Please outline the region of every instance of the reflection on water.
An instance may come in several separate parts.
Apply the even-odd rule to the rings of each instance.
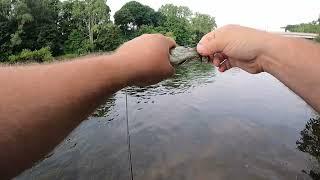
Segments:
[[[268,74],[250,75],[237,69],[221,74],[209,65],[194,62],[190,62],[178,68],[176,75],[172,78],[159,84],[145,88],[128,87],[128,106],[133,158],[134,177],[139,180],[162,179],[205,179],[235,179],[239,180],[256,179],[317,179],[317,175],[319,143],[319,117],[312,118],[309,122],[305,122],[315,115],[305,103],[275,79]],[[125,91],[119,91],[106,104],[98,109],[89,120],[84,122],[63,142],[53,151],[52,155],[15,179],[129,179],[126,138],[125,103]]]
[[[107,117],[108,113],[113,110],[114,109],[112,109],[115,104],[115,99],[114,94],[112,97],[108,98],[108,99],[104,105],[102,105],[98,108],[96,110],[92,115],[92,117]]]
[[[296,143],[299,150],[306,153],[310,154],[314,158],[316,162],[312,164],[311,170],[308,172],[306,172],[311,178],[315,180],[319,180],[320,178],[320,116],[316,115],[315,117],[310,119],[305,126],[305,129],[299,134],[301,134],[301,138]]]
[[[129,96],[137,97],[137,103],[154,103],[154,101],[150,101],[151,97],[154,96],[169,95],[173,95],[182,93],[186,93],[192,89],[192,88],[201,86],[209,83],[213,83],[216,73],[211,65],[205,64],[198,61],[191,61],[178,67],[174,76],[173,77],[158,84],[142,88],[138,87],[129,87],[126,89]],[[114,96],[110,97],[106,103],[100,107],[93,113],[92,117],[107,117],[108,113],[113,110],[112,107],[114,106],[115,100]],[[119,93],[125,94],[125,89]]]
[[[173,95],[187,92],[189,89],[210,83],[214,82],[214,77],[216,73],[211,65],[201,63],[198,61],[192,61],[178,67],[176,70],[176,74],[171,78],[158,84],[150,86],[145,88],[131,87],[127,89],[129,95],[136,97],[142,98],[148,98],[152,96],[159,95]]]

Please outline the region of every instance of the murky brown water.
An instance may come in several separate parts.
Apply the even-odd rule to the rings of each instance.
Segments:
[[[269,74],[251,75],[237,69],[221,74],[209,65],[197,63],[189,63],[177,70],[177,75],[172,79],[155,86],[143,89],[135,88],[128,89],[129,95],[129,113],[130,129],[132,136],[132,144],[134,179],[144,180],[157,179],[199,179],[203,180],[238,179],[312,179],[307,175],[310,171],[318,168],[317,160],[310,155],[313,149],[320,148],[320,143],[315,141],[306,141],[305,147],[299,148],[310,154],[299,151],[296,142],[302,138],[300,133],[305,127],[310,118],[316,118],[315,113],[300,99]],[[127,155],[125,109],[125,92],[119,92],[109,100],[105,107],[98,110],[93,117],[86,121],[77,129],[47,158],[31,169],[21,175],[15,179],[129,179]]]

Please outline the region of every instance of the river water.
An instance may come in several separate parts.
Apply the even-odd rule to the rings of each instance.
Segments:
[[[176,76],[166,81],[154,86],[146,88],[128,88],[128,113],[130,129],[134,180],[183,179],[190,180],[199,179],[204,180],[235,179],[239,180],[256,179],[317,179],[315,172],[318,168],[316,149],[320,147],[320,142],[309,140],[320,134],[312,135],[315,130],[310,131],[310,126],[314,128],[319,126],[317,117],[313,110],[303,101],[277,80],[268,74],[250,75],[237,68],[222,74],[210,65],[197,62],[191,62],[178,67]],[[125,94],[123,90],[111,97],[105,105],[97,110],[88,120],[84,122],[44,160],[20,175],[16,179],[116,179],[129,179],[130,175],[129,171],[126,133]]]

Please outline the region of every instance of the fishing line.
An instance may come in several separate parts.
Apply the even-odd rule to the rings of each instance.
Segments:
[[[191,59],[198,58],[199,56],[195,48],[178,47],[176,48],[171,50],[170,61],[171,63],[176,65],[180,65]],[[129,125],[128,106],[128,94],[127,90],[128,90],[126,87],[125,92],[125,101],[126,115],[127,133],[127,137],[128,155],[129,169],[131,178],[129,179],[134,180],[133,171],[132,157],[131,144],[131,139]]]
[[[128,109],[128,96],[127,89],[125,89],[125,100],[126,112],[126,116],[127,132],[127,138],[128,154],[129,169],[130,175],[130,179],[133,180],[134,180],[133,173],[132,155],[131,146],[131,139],[129,126]]]

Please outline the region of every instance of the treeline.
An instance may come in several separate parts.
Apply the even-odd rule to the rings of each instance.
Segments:
[[[286,31],[295,32],[312,33],[314,33],[319,34],[319,35],[315,40],[318,42],[320,42],[320,16],[319,16],[318,20],[313,21],[309,23],[304,23],[293,25],[287,25],[285,28]]]
[[[161,33],[167,36],[173,37],[179,45],[188,46],[193,46],[199,41],[202,36],[216,27],[216,23],[214,18],[208,15],[198,13],[194,13],[187,7],[170,4],[164,5],[157,11],[149,7],[134,1],[128,2],[118,11],[114,14],[114,21],[111,21],[110,10],[106,0],[67,0],[63,1],[57,0],[0,0],[0,61],[4,62],[7,61],[14,62],[36,60],[40,62],[50,60],[54,57],[66,55],[67,56],[75,56],[92,52],[107,51],[115,50],[122,43],[142,34],[147,33]]]

